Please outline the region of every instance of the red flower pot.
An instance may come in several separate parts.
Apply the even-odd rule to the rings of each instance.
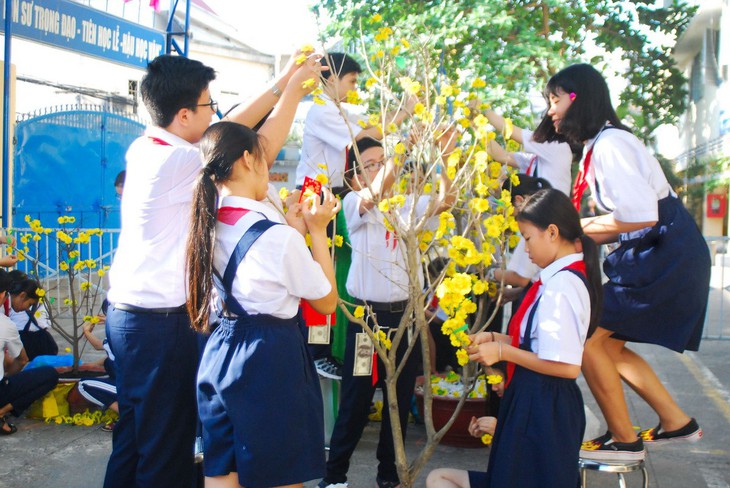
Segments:
[[[490,415],[488,402],[486,398],[468,398],[462,408],[451,427],[440,441],[445,445],[456,447],[475,448],[486,447],[481,440],[470,435],[468,431],[468,427],[472,417],[479,417]],[[451,417],[460,398],[434,396],[432,403],[432,413],[434,426],[438,431],[445,425]],[[423,384],[424,378],[421,376],[416,379],[416,392],[417,406],[422,419],[424,415],[424,402],[422,388],[418,388]]]

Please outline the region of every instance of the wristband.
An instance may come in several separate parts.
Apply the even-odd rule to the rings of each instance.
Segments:
[[[282,92],[280,88],[275,84],[273,84],[271,88],[271,90],[272,94],[278,98],[279,98],[282,96]]]

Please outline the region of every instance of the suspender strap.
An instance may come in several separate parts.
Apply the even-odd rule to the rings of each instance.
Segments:
[[[238,268],[250,248],[265,231],[277,223],[264,218],[256,222],[246,231],[237,244],[227,265],[221,281],[223,288],[223,297],[228,311],[239,316],[245,316],[248,314],[232,295],[232,285]]]
[[[39,307],[40,303],[38,303],[32,307],[28,310],[25,311],[28,316],[28,320],[24,328],[24,332],[28,332],[32,323],[38,330],[42,330],[35,317],[35,313]]]

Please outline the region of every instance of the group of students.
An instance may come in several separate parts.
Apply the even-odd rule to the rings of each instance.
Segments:
[[[322,401],[317,375],[302,329],[298,305],[303,298],[320,314],[334,313],[338,301],[337,284],[328,246],[327,226],[342,208],[353,253],[345,288],[356,303],[369,304],[381,325],[396,326],[407,308],[403,257],[374,203],[394,182],[394,160],[385,158],[382,144],[359,126],[340,139],[321,163],[346,175],[344,160],[350,161],[349,193],[340,201],[325,187],[322,199],[291,200],[285,212],[267,177],[301,99],[323,80],[326,107],[343,98],[360,69],[344,72],[344,62],[312,55],[299,65],[293,59],[270,87],[211,126],[216,105],[208,88],[216,73],[197,61],[166,55],[151,61],[141,84],[142,98],[155,123],[128,149],[119,246],[110,272],[109,311],[106,323],[108,344],[114,353],[120,420],[115,428],[105,487],[194,485],[192,448],[198,416],[203,426],[206,486],[300,486],[307,480],[322,478],[320,487],[346,486],[349,461],[367,420],[374,387],[372,377],[353,375],[357,324],[348,325],[340,406],[327,461],[325,457]],[[698,348],[709,283],[709,253],[700,232],[667,183],[655,159],[615,116],[603,77],[589,65],[573,65],[552,77],[545,90],[550,108],[536,132],[520,131],[526,147],[538,156],[524,171],[546,175],[550,163],[531,142],[586,146],[572,200],[562,191],[544,188],[526,199],[517,218],[528,258],[542,270],[510,322],[509,334],[481,333],[471,338],[470,359],[486,365],[509,360],[508,379],[486,474],[474,477],[474,486],[569,486],[578,483],[578,455],[599,459],[644,457],[643,442],[702,436],[700,428],[676,404],[645,361],[624,346],[627,341],[656,343],[679,351]],[[610,431],[580,448],[585,422],[582,398],[574,380],[582,370],[604,414]],[[637,438],[629,419],[620,379],[624,380],[658,412],[660,424]],[[380,488],[399,485],[387,408],[380,436],[376,482]],[[403,436],[420,357],[416,347],[406,360],[397,388]],[[437,202],[407,197],[405,208],[421,215],[451,207],[457,198],[443,170]],[[576,207],[588,187],[606,214],[581,220]],[[603,268],[610,281],[601,287],[596,243],[620,241]],[[453,148],[454,137],[438,141],[444,156]],[[396,124],[407,118],[408,108],[387,116]]]

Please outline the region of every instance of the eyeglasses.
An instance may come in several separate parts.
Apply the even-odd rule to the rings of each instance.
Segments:
[[[386,160],[382,159],[379,161],[363,161],[363,167],[362,165],[363,170],[368,171],[374,170],[375,169],[379,169],[384,166],[385,162],[384,161]]]
[[[217,102],[212,99],[209,103],[203,104],[197,104],[196,107],[206,107],[206,106],[211,108],[213,112],[218,112],[218,102]]]

